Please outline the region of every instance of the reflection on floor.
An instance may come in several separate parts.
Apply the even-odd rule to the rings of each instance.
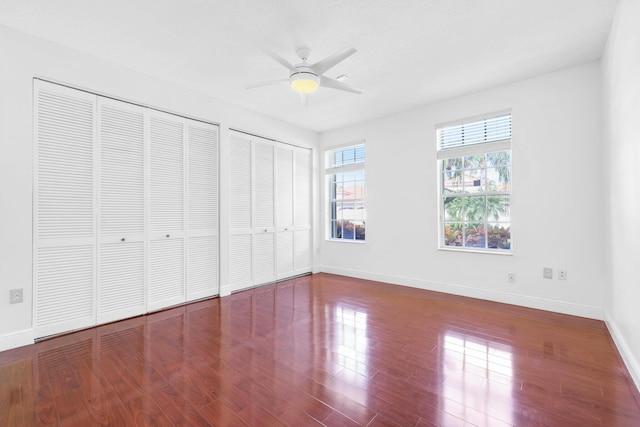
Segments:
[[[392,285],[325,274],[320,274],[241,292],[225,298],[208,300],[63,336],[0,354],[0,426],[58,425],[236,425],[487,426],[536,425],[559,426],[640,426],[640,398],[602,322]]]

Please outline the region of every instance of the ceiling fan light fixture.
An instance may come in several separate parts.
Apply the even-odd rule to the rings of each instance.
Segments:
[[[314,92],[318,89],[319,85],[319,77],[315,74],[304,72],[301,72],[291,75],[290,77],[291,88],[297,92],[305,94]]]
[[[307,95],[313,93],[318,90],[320,86],[328,88],[360,94],[364,91],[344,82],[347,76],[343,74],[336,79],[327,78],[324,73],[356,52],[356,48],[346,48],[318,62],[311,64],[307,62],[311,52],[310,48],[300,48],[296,50],[297,55],[303,61],[294,65],[274,52],[265,51],[266,54],[289,70],[289,79],[284,79],[272,80],[245,86],[248,89],[275,84],[288,81],[292,89],[302,95],[303,105],[306,105]]]

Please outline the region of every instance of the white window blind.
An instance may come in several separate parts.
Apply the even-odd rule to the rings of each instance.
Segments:
[[[438,150],[442,150],[478,144],[511,140],[511,113],[501,115],[471,122],[442,127],[438,129]]]
[[[325,152],[325,167],[327,174],[331,174],[336,173],[336,168],[344,169],[361,168],[364,166],[365,158],[365,144],[358,144],[349,146],[332,149]]]

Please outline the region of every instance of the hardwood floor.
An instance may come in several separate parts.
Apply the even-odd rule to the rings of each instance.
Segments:
[[[62,336],[29,346],[0,353],[0,426],[59,425],[63,426],[136,425],[241,426],[359,426],[640,426],[640,397],[615,348],[603,322],[380,283],[323,274],[318,274],[201,302]]]

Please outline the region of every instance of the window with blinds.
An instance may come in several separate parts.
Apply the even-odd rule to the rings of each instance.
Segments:
[[[327,176],[329,220],[327,238],[332,240],[351,241],[365,241],[366,209],[365,200],[366,196],[365,177],[365,143],[356,144],[332,149],[325,151],[325,171]]]
[[[363,143],[356,145],[350,146],[328,150],[325,153],[325,166],[327,170],[345,167],[349,165],[356,165],[361,164],[363,167],[365,159],[365,146]]]
[[[436,128],[439,183],[440,230],[439,237],[439,247],[445,249],[483,251],[499,253],[512,253],[511,216],[512,172],[511,153],[511,113],[502,113],[481,118],[440,126]]]
[[[459,147],[500,141],[510,141],[511,137],[511,113],[495,117],[443,127],[438,129],[438,148],[441,150]]]

